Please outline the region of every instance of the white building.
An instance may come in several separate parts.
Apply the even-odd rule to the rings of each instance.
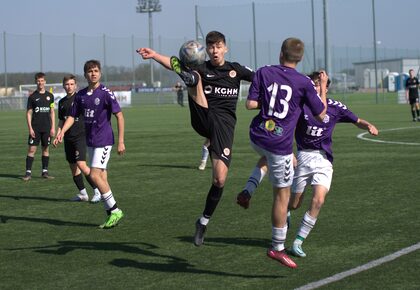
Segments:
[[[378,60],[377,63],[378,87],[384,86],[382,87],[388,88],[387,79],[388,81],[388,74],[396,75],[394,74],[396,73],[400,74],[404,73],[408,74],[409,69],[414,69],[417,75],[419,71],[420,65],[420,59],[416,58],[399,58],[397,59]],[[362,88],[368,89],[369,88],[375,88],[375,65],[374,61],[368,61],[362,62],[353,63],[355,70],[355,77],[356,85]]]

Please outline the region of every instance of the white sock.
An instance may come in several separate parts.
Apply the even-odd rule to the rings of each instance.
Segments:
[[[264,177],[266,173],[265,171],[258,167],[255,167],[250,175],[245,187],[244,190],[247,190],[250,195],[252,195],[261,182]]]
[[[282,228],[272,227],[272,248],[277,251],[281,251],[285,249],[284,244],[286,240],[287,230],[287,225],[286,225]]]
[[[208,148],[204,145],[203,144],[202,151],[202,155],[201,160],[203,161],[207,161],[209,154]]]
[[[83,195],[87,195],[87,191],[85,187],[84,189],[80,190],[80,194]]]
[[[100,194],[99,195],[101,194],[98,188],[95,188],[94,190],[94,194],[96,195]]]
[[[200,219],[200,222],[201,224],[206,226],[209,222],[209,219],[204,217],[203,215]]]
[[[113,196],[112,191],[110,191],[102,195],[102,201],[104,202],[104,206],[106,210],[110,210],[116,203],[116,202]]]
[[[308,212],[306,212],[301,222],[301,224],[297,233],[297,237],[294,242],[294,243],[298,244],[302,244],[303,240],[306,239],[310,232],[313,228],[317,220],[317,219],[310,216]]]

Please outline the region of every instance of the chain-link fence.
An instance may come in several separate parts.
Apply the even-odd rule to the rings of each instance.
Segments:
[[[351,91],[355,76],[354,63],[374,61],[373,20],[372,4],[376,2],[376,52],[377,60],[394,59],[420,59],[420,45],[416,45],[417,38],[409,38],[409,27],[416,27],[417,14],[420,9],[420,0],[402,0],[397,2],[389,0],[350,0],[285,0],[276,2],[266,3],[262,1],[249,2],[249,4],[216,6],[196,6],[196,15],[190,15],[191,21],[196,23],[196,37],[202,40],[207,32],[213,30],[222,31],[226,36],[229,50],[226,58],[254,68],[269,64],[278,63],[279,52],[282,41],[286,38],[292,36],[302,39],[306,45],[305,57],[297,69],[307,74],[315,69],[325,68],[326,61],[324,29],[324,16],[327,15],[328,39],[328,47],[330,62],[329,73],[337,79],[344,91]],[[150,73],[149,62],[141,62],[140,57],[135,53],[135,49],[142,46],[148,46],[149,39],[132,36],[119,36],[101,35],[91,36],[75,34],[67,35],[49,35],[42,32],[36,35],[20,35],[4,32],[0,34],[0,88],[7,86],[10,73],[43,71],[48,72],[68,72],[81,75],[84,62],[89,59],[99,59],[103,65],[103,79],[105,83],[129,84],[135,87],[152,87]],[[171,55],[176,54],[180,46],[187,39],[181,31],[175,38],[163,38],[156,32],[153,47],[164,54]],[[162,87],[171,87],[177,79],[174,75],[167,76],[164,69],[156,65],[154,71],[154,80],[161,83]],[[128,76],[122,81],[115,78],[123,73]],[[328,4],[326,11],[324,3]]]

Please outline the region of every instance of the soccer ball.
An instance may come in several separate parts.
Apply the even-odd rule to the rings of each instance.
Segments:
[[[206,51],[204,46],[197,41],[193,40],[192,40],[185,42],[181,47],[179,51],[179,57],[182,63],[187,66],[190,67],[194,67],[200,65],[205,62],[206,56]]]

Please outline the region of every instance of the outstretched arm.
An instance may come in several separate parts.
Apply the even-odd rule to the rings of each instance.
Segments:
[[[170,61],[170,57],[163,55],[160,54],[150,48],[140,48],[135,51],[144,59],[152,59],[156,61],[166,68],[170,70],[172,70],[171,68]]]
[[[379,132],[375,126],[371,124],[367,121],[359,118],[355,125],[356,126],[361,129],[366,130],[372,135],[377,136]]]

